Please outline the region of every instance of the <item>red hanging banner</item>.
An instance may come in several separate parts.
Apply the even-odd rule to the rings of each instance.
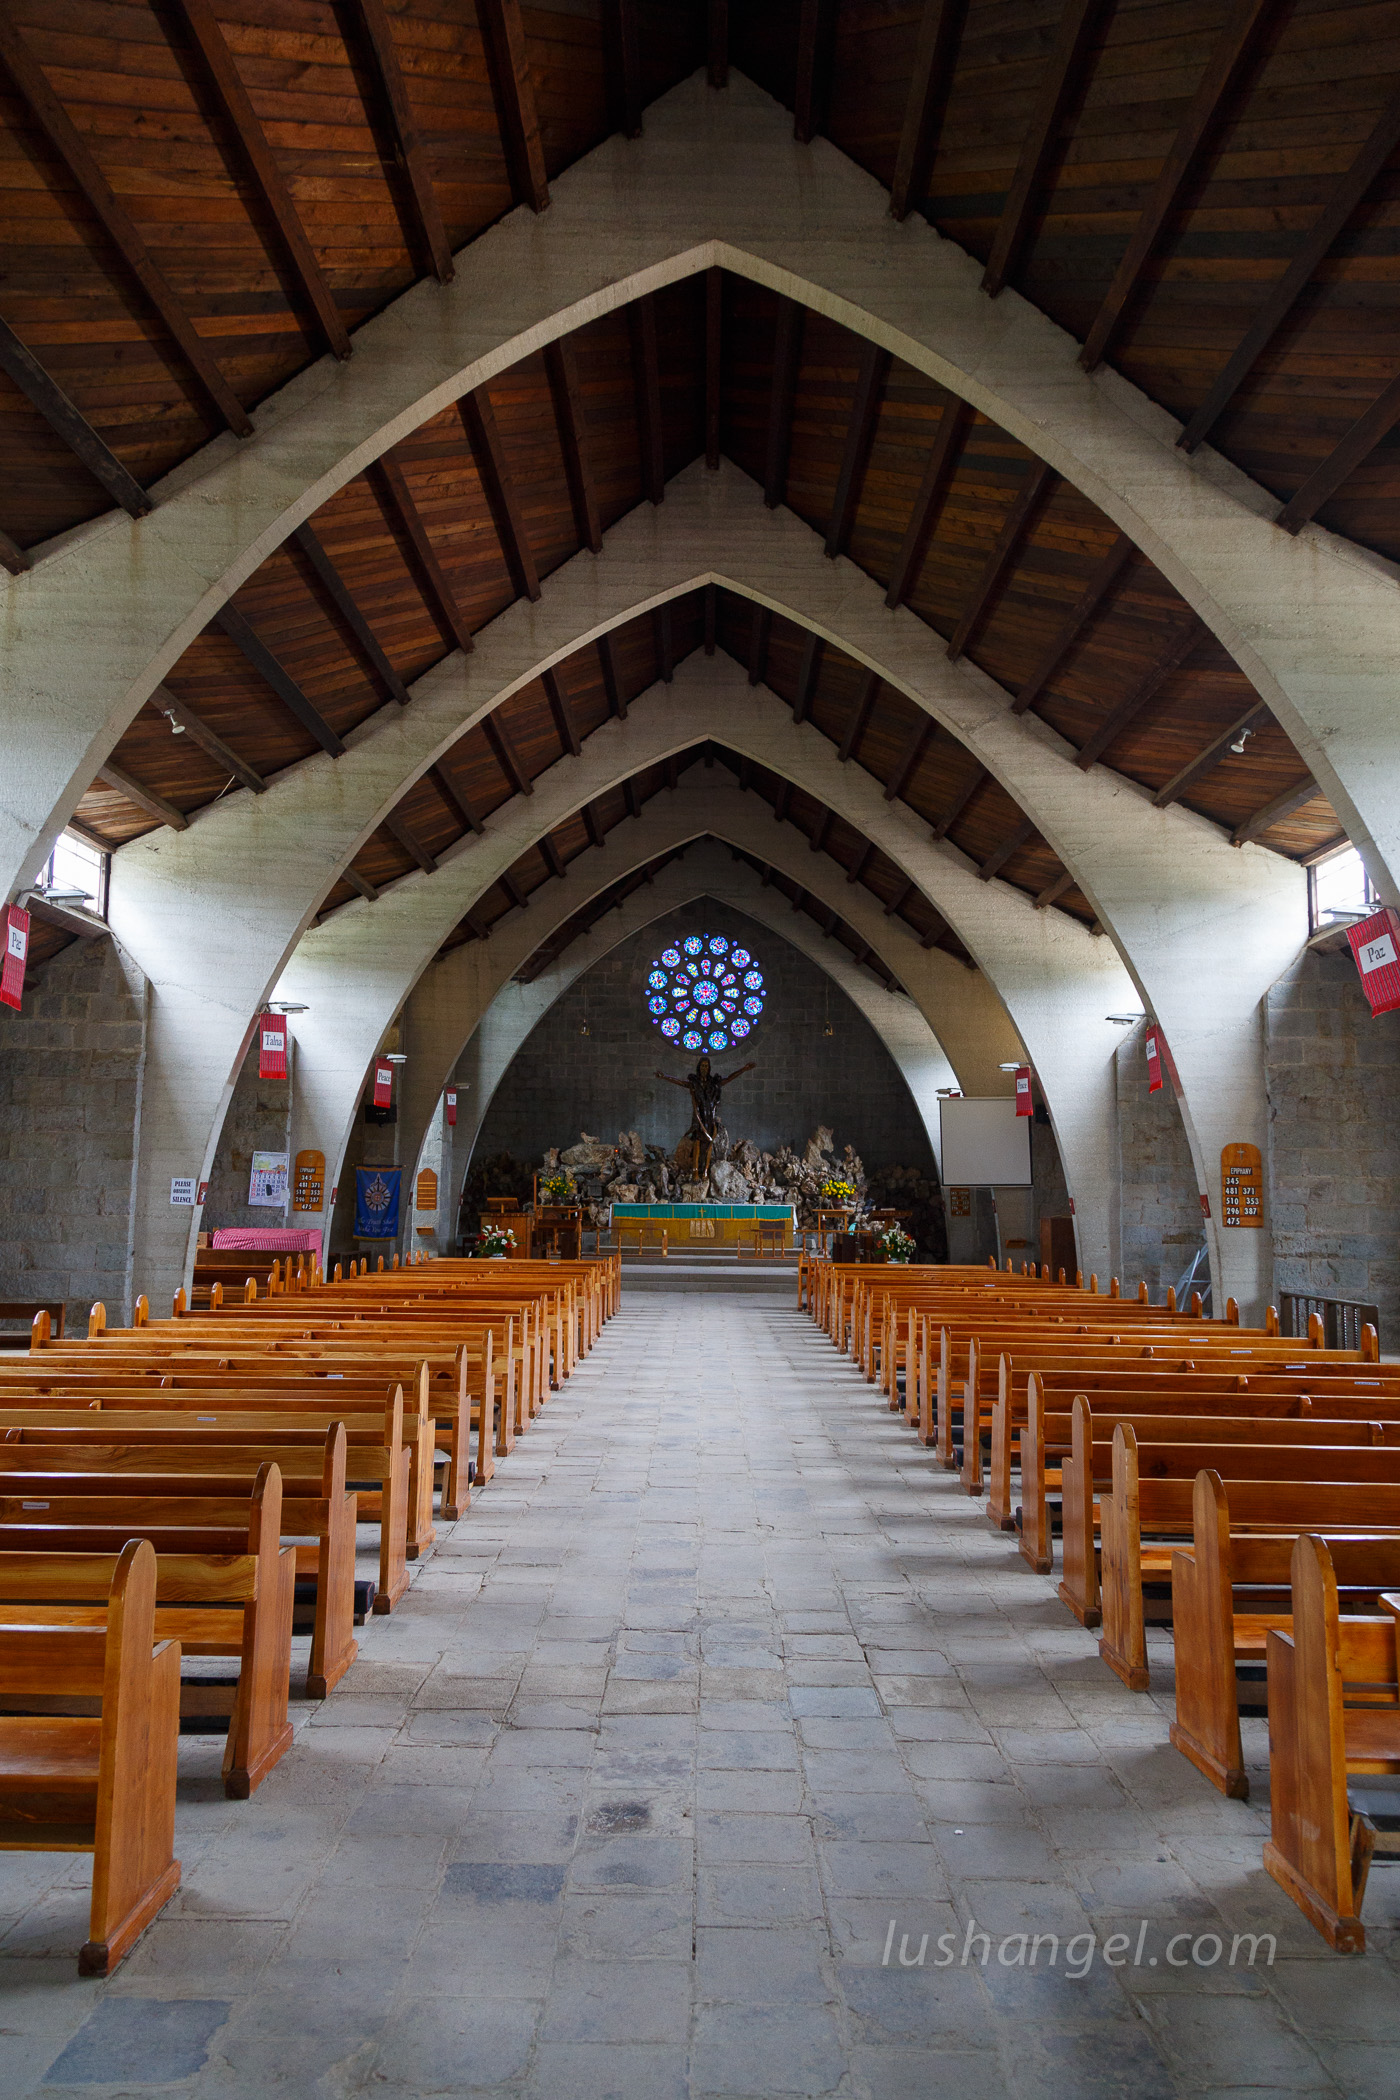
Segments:
[[[1164,1055],[1165,1045],[1155,1025],[1148,1028],[1145,1041],[1148,1075],[1148,1090],[1150,1094],[1162,1090],[1164,1083]]]
[[[457,1092],[455,1088],[446,1089],[445,1098],[446,1124],[450,1127],[455,1127],[457,1119]]]
[[[1400,1008],[1400,915],[1390,907],[1381,907],[1377,912],[1347,929],[1347,936],[1374,1017]]]
[[[287,1021],[284,1015],[266,1012],[259,1017],[259,1052],[258,1077],[263,1078],[287,1078]]]
[[[1020,1066],[1015,1072],[1015,1094],[1016,1114],[1018,1118],[1033,1116],[1034,1108],[1032,1096],[1032,1075],[1031,1066]]]
[[[0,929],[4,936],[3,960],[0,964],[0,1002],[20,1010],[29,939],[30,915],[17,906],[11,905],[0,911]]]
[[[392,1098],[393,1066],[385,1061],[377,1060],[374,1069],[373,1105],[378,1108],[390,1107]]]

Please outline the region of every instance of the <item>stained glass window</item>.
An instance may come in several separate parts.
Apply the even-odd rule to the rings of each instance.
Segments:
[[[767,994],[764,976],[751,952],[720,934],[692,934],[666,949],[651,964],[646,977],[646,1003],[649,1016],[665,1036],[687,1050],[721,1052],[748,1036],[763,1012]]]

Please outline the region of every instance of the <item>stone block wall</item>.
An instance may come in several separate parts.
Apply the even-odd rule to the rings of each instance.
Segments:
[[[1305,952],[1272,989],[1265,1004],[1265,1058],[1270,1109],[1269,1184],[1276,1288],[1375,1304],[1380,1308],[1382,1348],[1389,1354],[1400,1349],[1400,1021],[1400,1013],[1372,1018],[1350,953]]]
[[[255,1030],[229,1105],[211,1173],[201,1229],[208,1232],[235,1227],[280,1227],[289,1221],[286,1210],[250,1206],[248,1199],[253,1151],[289,1152],[295,1081],[295,1041],[288,1040],[288,1076],[284,1079],[259,1079],[258,1034]]]
[[[1149,1095],[1145,1043],[1146,1023],[1140,1023],[1126,1033],[1116,1055],[1116,1094],[1119,1170],[1115,1243],[1118,1270],[1125,1293],[1134,1295],[1139,1281],[1146,1280],[1153,1302],[1164,1302],[1166,1289],[1180,1280],[1196,1249],[1204,1245],[1204,1229],[1197,1182],[1186,1134],[1169,1079],[1158,1093]]]
[[[88,1308],[101,1299],[113,1325],[129,1321],[131,1288],[131,1197],[145,1055],[148,990],[145,978],[110,938],[72,943],[31,976],[20,1013],[0,1006],[0,1300],[64,1300],[71,1332],[85,1333]]]
[[[768,1005],[750,1041],[713,1058],[722,1073],[753,1059],[757,1067],[725,1093],[725,1121],[733,1138],[747,1137],[768,1151],[785,1142],[800,1146],[820,1123],[832,1127],[838,1148],[850,1142],[869,1167],[901,1163],[932,1172],[931,1147],[908,1087],[873,1028],[817,965],[768,930],[730,908],[697,906],[659,920],[622,944],[574,984],[537,1026],[513,1062],[486,1113],[475,1149],[476,1157],[507,1150],[525,1161],[535,1161],[548,1146],[575,1144],[582,1129],[614,1142],[620,1130],[636,1128],[644,1140],[671,1150],[689,1125],[689,1097],[652,1076],[657,1067],[678,1077],[693,1067],[696,1057],[665,1041],[645,1011],[646,973],[653,959],[673,940],[691,931],[721,932],[751,948],[766,976]]]

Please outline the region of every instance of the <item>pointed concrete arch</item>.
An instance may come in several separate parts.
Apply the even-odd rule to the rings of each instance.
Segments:
[[[0,886],[27,880],[124,726],[184,648],[252,569],[338,487],[424,419],[557,335],[661,285],[718,264],[800,300],[887,347],[993,417],[1100,505],[1161,568],[1235,657],[1282,722],[1370,862],[1375,879],[1400,902],[1400,803],[1389,699],[1400,642],[1400,607],[1391,566],[1311,526],[1297,542],[1271,527],[1277,502],[1206,448],[1190,459],[1175,449],[1176,423],[1113,372],[1082,373],[1074,341],[1012,291],[993,302],[979,291],[977,265],[915,216],[896,226],[880,187],[825,141],[796,145],[785,113],[737,73],[722,95],[691,79],[651,108],[642,141],[610,140],[559,179],[542,219],[519,210],[464,250],[451,286],[420,284],[359,331],[349,365],[323,359],[258,410],[251,441],[224,436],[168,478],[148,519],[103,518],[60,541],[29,575],[7,581],[3,737],[10,773],[0,804]]]

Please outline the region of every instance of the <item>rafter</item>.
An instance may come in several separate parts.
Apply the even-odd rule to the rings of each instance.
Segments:
[[[1349,168],[1332,183],[1318,217],[1235,351],[1230,355],[1201,405],[1192,416],[1177,443],[1188,453],[1194,452],[1210,432],[1273,339],[1338,237],[1385,167],[1400,138],[1400,96],[1392,96]]]
[[[289,186],[276,159],[209,0],[177,0],[202,62],[201,80],[209,85],[233,134],[303,296],[312,311],[325,346],[339,360],[350,358],[352,345],[333,294],[310,243]]]
[[[823,930],[829,939],[834,937],[837,927],[841,924],[840,913],[833,907],[828,907],[823,923]]]
[[[795,112],[794,135],[799,142],[807,143],[822,131],[825,124],[831,65],[831,35],[834,13],[833,0],[801,0],[795,70]]]
[[[723,366],[723,273],[717,266],[706,271],[705,399],[706,403],[705,437],[706,465],[710,471],[718,470],[720,455]]]
[[[774,807],[775,821],[786,822],[792,793],[791,783],[785,778],[779,781],[775,796]]]
[[[109,494],[133,518],[145,516],[155,507],[153,502],[63,390],[4,321],[0,319],[0,367],[21,390],[61,440]]]
[[[933,838],[940,841],[946,837],[991,775],[985,767],[979,765],[972,776],[947,813],[933,828]]]
[[[893,217],[900,221],[925,201],[966,10],[966,0],[924,0],[893,178],[889,208]]]
[[[573,346],[567,335],[557,338],[545,348],[545,361],[576,530],[581,544],[596,554],[602,549],[602,532],[596,492],[584,430],[583,404]]]
[[[778,508],[785,496],[795,400],[806,312],[799,302],[781,298],[775,340],[766,446],[764,501],[768,508]]]
[[[867,841],[861,848],[846,875],[847,884],[855,885],[862,880],[876,851],[874,844]]]
[[[668,757],[666,763],[666,784],[668,791],[674,793],[677,789],[679,780],[680,762],[680,754],[672,752]]]
[[[1300,531],[1400,420],[1400,377],[1392,381],[1375,401],[1352,425],[1334,448],[1309,475],[1279,513],[1277,524],[1292,535]]]
[[[1134,228],[1106,296],[1087,335],[1080,363],[1091,372],[1102,362],[1169,217],[1179,205],[1204,142],[1217,125],[1230,96],[1253,53],[1260,30],[1282,0],[1235,0],[1214,42],[1203,73]]]
[[[189,820],[175,804],[137,780],[109,759],[101,768],[97,778],[159,824],[182,831],[188,828]]]
[[[1269,709],[1264,703],[1256,703],[1218,735],[1158,790],[1152,798],[1154,807],[1165,807],[1179,799],[1199,780],[1221,763],[1234,742],[1246,731],[1253,732],[1269,719]]]
[[[902,795],[922,759],[928,743],[936,731],[936,725],[927,716],[916,723],[909,736],[889,782],[885,785],[884,796],[887,801],[894,801]]]
[[[371,123],[386,135],[388,155],[399,171],[409,227],[409,246],[419,245],[423,260],[441,283],[453,280],[453,262],[426,155],[412,111],[384,0],[343,0],[361,26],[360,50],[371,75],[372,98]]]
[[[541,595],[540,579],[488,390],[484,386],[460,398],[457,407],[491,513],[515,593],[535,603]]]
[[[892,359],[889,352],[868,341],[861,349],[860,363],[824,551],[832,559],[846,552],[861,498]]]
[[[1071,870],[1065,869],[1062,873],[1042,889],[1034,899],[1034,905],[1037,910],[1044,910],[1057,903],[1065,894],[1076,886],[1076,878]]]
[[[602,0],[607,94],[610,126],[632,140],[642,133],[642,98],[635,0]]]
[[[980,879],[985,882],[990,881],[1036,833],[1036,826],[1030,818],[1023,818],[1011,831],[1003,837],[992,851],[978,866],[977,873]]]
[[[819,853],[824,850],[832,821],[832,813],[829,808],[823,806],[820,810],[814,827],[808,841],[810,852]]]
[[[950,397],[945,401],[934,443],[893,570],[885,601],[890,608],[897,608],[913,591],[955,469],[961,442],[972,412],[963,401]]]
[[[423,872],[430,874],[436,872],[438,863],[433,854],[421,843],[405,820],[396,814],[391,814],[383,820],[383,828],[418,865]]]
[[[771,610],[755,600],[751,610],[748,658],[748,684],[757,687],[766,677],[772,618]]]
[[[976,637],[1017,559],[1050,483],[1055,479],[1054,471],[1047,463],[1032,459],[992,549],[947,646],[947,657],[956,661]]]
[[[215,623],[236,645],[288,710],[332,757],[340,757],[346,748],[339,736],[304,693],[297,682],[256,634],[242,614],[229,601],[215,616]]]
[[[212,730],[199,714],[162,684],[157,686],[151,696],[150,704],[164,714],[217,764],[227,771],[252,793],[266,792],[267,783],[263,776],[245,762]]]
[[[1136,686],[1108,715],[1077,753],[1075,763],[1082,770],[1088,770],[1146,708],[1169,677],[1180,668],[1204,634],[1203,624],[1196,615],[1190,614],[1180,624],[1162,654]]]
[[[16,90],[144,294],[217,417],[240,436],[252,435],[252,420],[201,339],[186,308],[150,252],[125,208],[121,205],[95,159],[6,10],[0,8],[0,58]]]
[[[708,657],[713,657],[716,652],[717,642],[717,587],[712,583],[705,585],[703,601],[703,653]]]
[[[401,467],[391,453],[385,452],[370,470],[371,477],[388,509],[392,523],[396,521],[408,543],[409,566],[422,596],[440,627],[467,654],[475,647],[471,631],[442,569]]]
[[[604,835],[599,825],[595,806],[590,802],[584,806],[581,815],[591,848],[602,848],[604,842]]]
[[[540,674],[552,717],[564,751],[575,757],[580,756],[582,747],[577,728],[568,698],[561,685],[555,669],[551,668]]]
[[[872,669],[866,672],[855,704],[850,714],[838,753],[839,760],[844,763],[851,759],[868,725],[881,684],[879,673]]]
[[[1231,844],[1240,847],[1261,837],[1276,825],[1322,793],[1316,782],[1310,776],[1285,791],[1240,824],[1232,834]]]
[[[982,280],[982,289],[994,297],[1002,290],[1015,266],[1039,203],[1041,193],[1060,148],[1060,132],[1064,119],[1082,84],[1092,37],[1104,10],[1104,0],[1065,0],[1053,47],[1044,70]]]
[[[430,768],[427,775],[454,816],[472,833],[480,836],[484,829],[483,821],[470,798],[456,786],[448,774],[444,762],[440,761]]]
[[[0,530],[0,564],[10,576],[19,576],[27,572],[32,566],[31,557],[7,534]]]
[[[375,675],[392,699],[402,706],[409,705],[409,693],[352,594],[310,523],[306,523],[293,532],[292,539],[308,561],[317,579]]]
[[[1033,670],[1014,697],[1012,713],[1022,714],[1029,710],[1045,689],[1102,603],[1133,554],[1135,544],[1127,534],[1121,532],[1096,567],[1088,582]]]
[[[670,601],[666,601],[654,610],[658,662],[663,683],[673,683],[675,667],[672,606]]]
[[[629,817],[635,819],[640,816],[640,804],[634,778],[630,777],[623,782],[624,803]]]
[[[615,719],[625,720],[627,715],[627,703],[620,678],[615,656],[613,631],[609,630],[598,636],[596,645],[604,688],[611,712]]]
[[[824,651],[823,639],[814,632],[808,631],[800,662],[793,708],[793,722],[799,724],[806,720],[819,683]]]
[[[515,199],[539,213],[549,206],[549,190],[520,0],[477,0],[478,21],[484,29],[500,132]]]
[[[545,833],[538,842],[540,853],[551,876],[556,879],[563,879],[566,873],[566,865],[551,834]]]
[[[500,767],[505,774],[514,792],[527,796],[533,794],[533,783],[520,760],[506,725],[497,710],[484,717],[481,725]]]
[[[654,294],[645,294],[630,303],[627,312],[633,367],[643,492],[654,505],[663,502],[665,478],[657,332]]]
[[[727,85],[729,68],[728,53],[729,22],[728,17],[728,0],[708,0],[707,39],[707,80],[710,88],[721,89]]]
[[[909,880],[884,907],[884,915],[888,917],[901,915],[905,906],[916,892],[917,884]]]
[[[367,903],[378,901],[379,889],[352,865],[347,865],[339,877]]]
[[[506,869],[498,878],[499,885],[504,891],[510,903],[516,908],[523,910],[528,906],[529,898],[516,879],[512,870]]]

